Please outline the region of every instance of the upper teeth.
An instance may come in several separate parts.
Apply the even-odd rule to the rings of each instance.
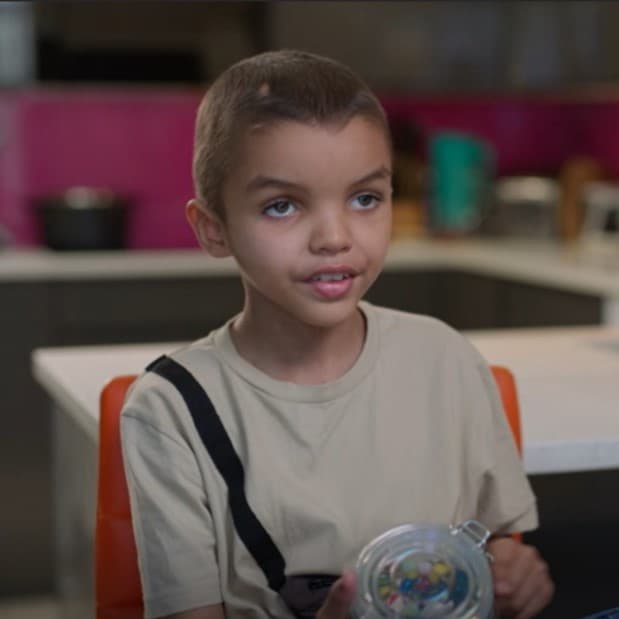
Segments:
[[[311,278],[316,281],[340,281],[349,277],[348,274],[342,273],[324,273],[316,275]]]

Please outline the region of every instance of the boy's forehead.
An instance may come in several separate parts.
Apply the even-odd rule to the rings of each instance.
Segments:
[[[254,123],[239,141],[237,154],[241,156],[262,151],[271,151],[275,148],[281,148],[295,152],[300,152],[317,143],[321,143],[325,146],[346,148],[346,145],[362,145],[366,143],[375,149],[376,143],[383,143],[389,151],[389,140],[384,127],[380,126],[378,122],[359,116],[355,116],[350,119],[321,122],[314,121],[279,120],[271,122]]]
[[[343,124],[332,125],[325,123],[304,123],[296,121],[283,121],[273,124],[260,126],[247,133],[239,146],[229,178],[254,187],[253,177],[272,177],[292,180],[301,184],[306,180],[311,183],[313,179],[341,174],[341,182],[351,182],[379,169],[387,170],[390,175],[391,153],[387,137],[379,125],[358,116]]]

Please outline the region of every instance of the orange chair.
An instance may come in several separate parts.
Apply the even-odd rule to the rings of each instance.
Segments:
[[[514,377],[511,372],[507,368],[500,366],[490,366],[500,394],[504,410],[515,441],[516,446],[520,455],[522,455],[522,441],[520,417],[519,405]]]
[[[124,472],[120,440],[120,413],[127,389],[136,378],[132,374],[113,378],[103,389],[100,400],[99,465],[95,545],[95,581],[96,619],[143,619],[142,597],[135,542],[132,529],[128,492]],[[519,451],[521,453],[521,436],[519,410],[514,380],[510,371],[503,367],[493,366],[492,371],[498,386],[505,411]]]
[[[96,619],[143,619],[142,594],[138,568],[136,547],[132,527],[128,491],[124,473],[120,437],[120,413],[127,389],[136,378],[133,374],[117,377],[108,382],[102,391],[100,399],[99,452],[97,503],[95,538],[95,583]]]
[[[519,405],[514,377],[511,372],[507,368],[500,366],[491,366],[492,373],[496,382],[506,416],[519,454],[522,455],[522,442],[520,416]],[[522,541],[522,534],[515,533],[511,536],[518,541]]]

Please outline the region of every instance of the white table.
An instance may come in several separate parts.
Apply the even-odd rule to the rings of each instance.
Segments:
[[[525,469],[531,474],[587,471],[619,467],[619,328],[609,327],[521,329],[468,333],[469,337],[490,363],[505,365],[512,370],[516,377],[521,407]],[[102,385],[112,376],[125,373],[138,373],[154,358],[179,346],[174,343],[159,344],[40,349],[33,353],[33,370],[37,379],[62,409],[71,415],[93,441],[97,440],[98,416],[98,398]]]

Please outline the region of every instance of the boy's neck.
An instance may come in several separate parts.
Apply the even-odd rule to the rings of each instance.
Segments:
[[[284,320],[263,319],[244,310],[237,320],[232,324],[231,334],[235,347],[240,356],[273,379],[300,384],[319,384],[333,381],[341,377],[352,367],[362,351],[365,339],[366,326],[363,314],[358,310],[346,321],[330,328],[319,328]]]

